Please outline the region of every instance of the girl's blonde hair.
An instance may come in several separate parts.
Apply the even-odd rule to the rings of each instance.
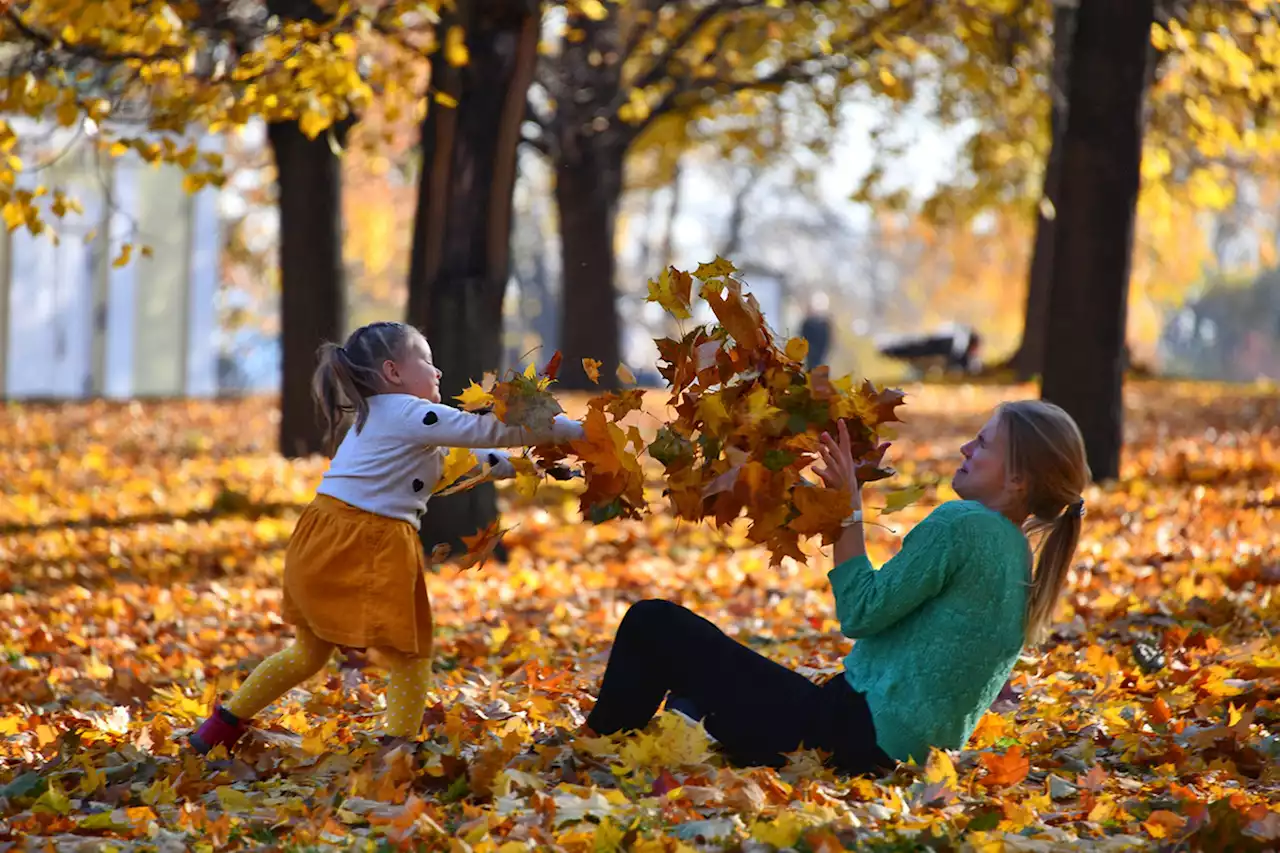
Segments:
[[[313,375],[312,392],[319,416],[324,423],[326,448],[330,454],[334,453],[349,416],[354,415],[354,427],[358,434],[367,420],[369,409],[367,397],[384,392],[382,366],[386,360],[398,361],[404,357],[414,336],[421,334],[414,327],[398,322],[375,322],[355,330],[342,345],[326,341],[318,350],[319,363]]]
[[[1027,643],[1037,643],[1044,637],[1063,588],[1079,542],[1084,506],[1082,495],[1091,478],[1082,435],[1074,420],[1060,407],[1039,399],[1003,403],[997,410],[1007,438],[1009,477],[1019,477],[1023,482],[1025,507],[1030,517],[1024,528],[1029,536],[1044,534],[1039,545],[1027,606],[1025,634]]]

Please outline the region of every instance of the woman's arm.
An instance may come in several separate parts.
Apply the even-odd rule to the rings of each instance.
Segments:
[[[820,438],[819,452],[825,466],[816,471],[829,488],[848,490],[851,494],[850,515],[846,518],[843,533],[834,545],[834,558],[836,565],[853,558],[866,555],[864,526],[861,517],[863,506],[860,483],[857,478],[848,432],[844,421],[840,421],[838,427],[838,441],[825,432]]]
[[[834,593],[837,617],[844,635],[854,639],[872,635],[885,630],[941,592],[948,582],[952,558],[951,520],[939,517],[935,511],[908,534],[899,553],[877,570],[873,568],[865,553],[838,562],[828,575]]]

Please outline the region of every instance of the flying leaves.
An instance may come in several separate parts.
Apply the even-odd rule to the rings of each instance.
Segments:
[[[888,443],[880,441],[883,425],[898,421],[904,393],[847,378],[831,380],[826,367],[806,371],[807,343],[800,338],[778,343],[730,261],[718,257],[692,274],[670,267],[649,284],[649,298],[679,320],[689,319],[696,278],[698,296],[707,302],[718,322],[690,329],[679,339],[665,338],[655,342],[660,354],[659,373],[666,379],[669,409],[651,442],[633,425],[621,425],[644,399],[638,389],[605,393],[590,400],[584,424],[586,436],[571,447],[583,465],[586,486],[581,498],[581,515],[595,524],[619,518],[638,518],[649,509],[644,493],[643,453],[661,464],[669,510],[676,518],[727,527],[742,515],[751,520],[750,541],[767,546],[774,564],[789,556],[801,560],[800,538],[819,535],[829,545],[839,534],[852,497],[803,476],[817,459],[818,437],[843,420],[850,431],[861,482],[873,482],[893,474],[882,462]],[[491,387],[472,384],[459,398],[466,409],[488,407],[506,423],[535,427],[560,408],[550,390],[561,354],[556,353],[541,374],[530,367]],[[924,494],[921,486],[892,494],[886,511],[900,511]],[[582,364],[593,381],[599,381],[599,363],[586,358]],[[617,375],[624,384],[635,384],[635,377],[621,364]]]

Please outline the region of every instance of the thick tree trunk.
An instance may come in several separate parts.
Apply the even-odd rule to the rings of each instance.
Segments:
[[[616,373],[620,360],[620,326],[616,307],[614,238],[622,172],[622,154],[604,145],[596,146],[590,137],[581,140],[577,156],[557,161],[555,195],[560,219],[562,272],[560,341],[563,360],[558,383],[565,389],[595,389],[581,366],[583,357],[601,361],[599,386],[609,388],[618,386]]]
[[[1027,381],[1043,372],[1048,303],[1052,269],[1056,209],[1061,181],[1063,148],[1062,136],[1066,126],[1068,76],[1076,12],[1074,4],[1060,2],[1055,4],[1054,23],[1054,54],[1051,81],[1050,146],[1043,183],[1043,197],[1050,208],[1051,216],[1046,216],[1045,204],[1039,205],[1032,258],[1029,267],[1023,338],[1011,362],[1020,380]]]
[[[324,135],[309,140],[294,121],[269,124],[268,136],[276,161],[280,228],[279,260],[281,275],[281,343],[282,365],[279,449],[284,456],[293,458],[326,452],[311,394],[311,381],[319,345],[327,340],[337,340],[342,333],[344,318],[344,284],[341,231],[340,162]]]
[[[536,58],[539,20],[535,3],[501,0],[477,0],[463,5],[452,22],[464,27],[470,60],[464,67],[450,67],[440,52],[432,57],[432,86],[457,100],[456,109],[432,103],[422,126],[423,164],[412,249],[409,289],[408,321],[423,330],[431,344],[436,365],[443,371],[442,398],[447,404],[473,380],[480,381],[486,371],[497,371],[501,361],[502,301],[510,270],[510,235],[517,152],[526,99]],[[461,549],[461,536],[475,533],[496,518],[496,492],[491,485],[431,501],[421,535],[427,548],[442,543]]]
[[[1155,0],[1082,0],[1078,10],[1069,77],[1069,115],[1063,139],[1063,171],[1053,256],[1053,280],[1049,300],[1042,398],[1058,403],[1075,418],[1084,435],[1089,462],[1096,480],[1114,479],[1119,473],[1123,428],[1123,398],[1124,347],[1134,222],[1140,179],[1144,95],[1148,80],[1148,49]]]

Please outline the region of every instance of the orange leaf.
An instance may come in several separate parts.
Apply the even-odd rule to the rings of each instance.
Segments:
[[[983,753],[980,760],[988,774],[982,779],[983,784],[990,786],[1008,786],[1017,784],[1025,779],[1030,769],[1030,762],[1020,746],[1015,745],[1002,755],[994,753]]]

